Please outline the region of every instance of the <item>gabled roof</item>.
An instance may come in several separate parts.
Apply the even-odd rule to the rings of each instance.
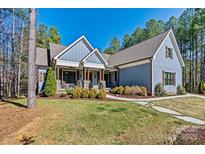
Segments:
[[[101,54],[108,63],[108,60],[111,55],[110,54],[102,53]]]
[[[104,63],[104,65],[108,65],[107,61],[105,60],[103,56],[102,56],[98,50],[99,49],[96,49],[94,50],[84,57],[81,61],[82,62],[86,62],[86,60],[87,60],[94,54],[96,54],[98,58],[99,58],[102,63]]]
[[[87,44],[88,48],[90,48],[92,52],[94,49],[92,46],[85,37],[84,35],[82,36],[79,38],[73,43],[64,49],[55,56],[54,55],[54,59],[57,59],[65,53],[71,48],[76,45],[76,44],[82,40],[83,41]]]
[[[153,57],[159,48],[162,43],[171,31],[172,30],[169,30],[149,39],[139,43],[135,45],[118,52],[118,53],[115,54],[110,56],[108,60],[108,64],[112,66],[116,66],[141,60],[151,58]]]
[[[52,59],[61,52],[68,47],[66,46],[65,46],[53,43],[49,43],[50,55],[51,59]]]
[[[41,66],[49,66],[48,53],[47,49],[42,48],[38,47],[36,49],[36,65]]]

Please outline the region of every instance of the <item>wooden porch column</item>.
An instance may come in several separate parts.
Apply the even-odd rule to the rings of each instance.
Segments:
[[[59,66],[57,66],[57,80],[59,80]]]
[[[87,80],[89,80],[89,69],[87,69]]]
[[[104,81],[104,70],[102,70],[102,81]]]
[[[87,69],[83,68],[83,80],[86,80],[86,70]]]
[[[102,79],[101,76],[102,78],[101,71],[100,69],[99,74],[99,81],[103,80]]]

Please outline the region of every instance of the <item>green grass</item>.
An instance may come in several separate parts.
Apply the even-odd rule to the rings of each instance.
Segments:
[[[21,137],[32,138],[32,144],[164,144],[166,141],[168,136],[177,128],[182,127],[182,125],[188,125],[190,124],[172,117],[166,114],[160,113],[148,107],[147,108],[134,104],[126,102],[108,101],[82,100],[44,99],[37,99],[37,107],[46,106],[50,108],[49,112],[39,119],[31,123],[31,125],[27,126],[17,133],[13,135],[4,142],[4,144],[20,144]],[[19,103],[25,104],[25,100],[15,100]]]
[[[200,119],[205,120],[205,99],[194,97],[187,97],[183,98],[179,98],[166,100],[161,101],[151,102],[159,106],[168,108],[176,111],[185,115],[192,116]]]

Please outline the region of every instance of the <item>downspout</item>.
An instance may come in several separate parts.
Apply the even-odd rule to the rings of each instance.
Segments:
[[[151,80],[151,95],[154,96],[153,82],[153,58],[150,59],[151,63],[151,68],[150,66],[151,72],[150,70],[151,74],[150,76]]]

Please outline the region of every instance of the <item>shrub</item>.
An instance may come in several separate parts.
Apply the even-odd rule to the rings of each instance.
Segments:
[[[81,98],[88,98],[89,96],[89,90],[87,88],[83,88],[81,94]]]
[[[130,89],[131,96],[132,94],[133,96],[136,95],[142,95],[142,92],[139,86],[131,86]]]
[[[186,93],[186,91],[184,87],[180,85],[178,85],[177,88],[177,94],[181,95],[185,95]]]
[[[47,79],[46,80],[45,91],[45,95],[48,96],[54,96],[56,93],[57,88],[56,83],[55,73],[52,68],[51,66],[48,71]]]
[[[73,89],[72,97],[75,98],[80,98],[81,97],[82,89],[83,88],[77,87]]]
[[[200,80],[198,91],[200,94],[205,94],[205,82],[201,81]]]
[[[124,92],[124,87],[122,86],[121,85],[118,89],[117,93],[119,94],[123,94]]]
[[[104,89],[105,88],[104,85],[104,81],[99,81],[98,88],[100,89]]]
[[[110,91],[112,92],[110,93],[119,94],[123,94],[124,92],[124,87],[122,86],[118,86],[120,87],[116,87]]]
[[[186,91],[188,92],[192,92],[193,91],[191,87],[191,84],[189,83],[188,82],[185,86]]]
[[[67,95],[72,95],[73,91],[73,88],[69,88],[65,90]]]
[[[101,91],[100,89],[97,95],[97,98],[102,99],[104,99],[106,96],[106,90],[105,89],[101,89]]]
[[[97,90],[95,89],[91,89],[89,92],[89,97],[92,98],[96,98],[97,94]]]
[[[117,94],[117,92],[119,88],[120,87],[116,87],[112,89],[111,92],[111,93],[116,94]]]
[[[62,92],[60,95],[60,97],[66,97],[67,93],[66,92]]]
[[[130,86],[132,87],[126,86],[124,89],[124,93],[127,95],[134,95],[132,96],[137,95],[143,95],[143,93],[139,86]]]
[[[155,89],[155,95],[158,96],[166,96],[167,95],[164,89],[164,87],[161,83],[157,83],[159,84],[156,84]]]
[[[143,86],[140,87],[140,88],[142,92],[143,97],[144,96],[147,96],[147,88]]]
[[[202,145],[205,144],[205,129],[201,127],[193,126],[184,126],[180,128],[179,128],[176,130],[175,131],[168,139],[167,144],[180,145],[200,145],[198,144]]]

